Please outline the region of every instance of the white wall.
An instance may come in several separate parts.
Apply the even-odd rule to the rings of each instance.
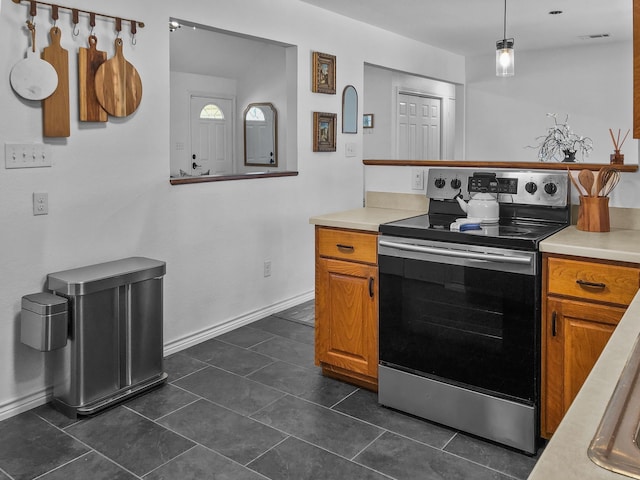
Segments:
[[[145,21],[132,47],[124,24],[124,55],[141,74],[144,91],[140,108],[133,116],[98,125],[79,124],[77,115],[76,48],[87,45],[88,19],[82,18],[80,37],[72,37],[70,17],[61,11],[62,46],[70,52],[71,138],[51,140],[53,168],[0,170],[0,246],[2,266],[0,284],[0,419],[44,401],[51,379],[46,372],[48,356],[23,346],[19,340],[20,299],[23,295],[43,290],[47,273],[135,255],[167,261],[164,305],[166,350],[171,352],[281,307],[311,298],[314,286],[313,230],[307,219],[313,215],[359,207],[362,203],[363,172],[360,135],[339,135],[336,153],[312,153],[312,111],[340,112],[341,95],[311,94],[310,53],[315,50],[337,55],[337,91],[352,83],[362,98],[364,62],[372,63],[463,84],[465,64],[462,58],[326,12],[297,0],[180,0],[97,1],[67,0],[64,5]],[[170,90],[168,18],[177,17],[218,28],[297,45],[297,97],[290,102],[297,111],[297,150],[287,142],[287,152],[297,156],[299,176],[170,186]],[[13,93],[8,80],[11,67],[21,59],[29,41],[24,29],[27,6],[0,0],[0,106],[0,142],[42,142],[41,110],[39,104],[22,100]],[[100,48],[113,55],[113,23],[99,20],[96,29]],[[32,192],[49,192],[50,215],[32,216]],[[44,47],[49,23],[46,8],[37,15],[39,47]],[[344,142],[356,142],[358,156],[345,158]],[[272,260],[272,277],[263,278],[263,260]]]

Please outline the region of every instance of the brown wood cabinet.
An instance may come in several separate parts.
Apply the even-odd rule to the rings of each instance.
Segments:
[[[587,377],[640,285],[640,269],[637,265],[549,254],[543,254],[542,358],[542,380],[541,435],[547,439],[553,434]]]
[[[316,233],[315,362],[322,367],[323,374],[353,383],[372,390],[377,390],[378,346],[378,294],[377,233],[372,233],[316,226]]]

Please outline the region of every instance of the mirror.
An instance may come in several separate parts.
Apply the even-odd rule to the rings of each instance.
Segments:
[[[266,165],[275,167],[278,166],[277,155],[277,112],[272,103],[251,103],[246,108],[243,115],[244,129],[244,164],[247,166],[262,166]]]
[[[342,106],[343,110],[342,121],[342,133],[357,134],[358,103],[358,97],[356,89],[351,85],[347,85],[343,91]]]

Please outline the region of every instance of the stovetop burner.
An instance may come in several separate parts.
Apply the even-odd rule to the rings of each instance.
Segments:
[[[449,168],[445,169],[431,168],[428,175],[427,196],[430,200],[428,214],[380,225],[381,234],[411,238],[529,250],[537,250],[541,241],[569,224],[570,210],[568,201],[570,194],[567,172],[542,171],[495,170],[491,177],[495,179],[500,220],[498,224],[481,224],[479,230],[451,231],[450,225],[466,215],[454,197],[469,198],[469,193],[477,190],[477,181],[482,175],[476,171],[463,168]]]
[[[431,215],[426,214],[380,225],[380,233],[400,237],[414,238],[499,247],[505,247],[526,250],[536,250],[540,241],[565,227],[564,223],[511,219],[501,219],[499,224],[481,224],[480,230],[450,231],[450,225],[459,217],[453,216]]]

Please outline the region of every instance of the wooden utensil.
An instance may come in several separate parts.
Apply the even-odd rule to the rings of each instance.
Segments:
[[[41,59],[39,53],[36,48],[36,32],[34,23],[28,21],[27,24],[31,34],[31,46],[27,51],[26,58],[17,63],[12,69],[10,75],[10,83],[15,92],[22,97],[28,100],[42,100],[50,96],[55,91],[58,84],[58,76],[53,66],[49,63]]]
[[[568,174],[571,181],[575,187],[579,195],[580,196],[584,196],[583,190],[579,184],[577,183],[570,170],[568,168]]]
[[[107,56],[106,52],[97,50],[97,37],[91,34],[88,39],[89,48],[79,48],[78,53],[78,75],[79,97],[79,120],[89,122],[106,122],[108,119],[108,114],[101,106],[96,95],[95,78],[98,68],[107,60]]]
[[[53,27],[50,31],[51,45],[43,49],[42,58],[52,65],[57,73],[58,77],[58,84],[56,89],[52,95],[43,100],[43,135],[46,137],[70,137],[70,131],[69,79],[69,68],[68,51],[60,46],[61,35],[61,30],[57,27]]]
[[[593,191],[592,193],[594,182],[594,176],[592,170],[584,169],[579,172],[578,177],[579,182],[584,188],[586,192],[586,196],[593,196]]]
[[[137,71],[124,57],[122,49],[123,41],[119,38],[115,39],[115,55],[100,66],[95,76],[95,85],[98,102],[111,116],[122,117],[132,114],[139,106],[142,95],[142,85],[140,77]]]

